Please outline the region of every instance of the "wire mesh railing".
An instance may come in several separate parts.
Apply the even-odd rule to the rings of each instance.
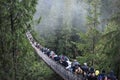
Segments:
[[[59,75],[64,79],[67,80],[82,80],[82,75],[76,75],[73,73],[65,69],[65,67],[64,67],[57,62],[56,62],[43,53],[40,51],[41,50],[37,48],[33,45],[32,45],[35,50],[37,53],[48,66],[50,67]]]
[[[82,74],[80,75],[76,75],[73,73],[65,69],[66,68],[62,66],[62,65],[50,58],[48,56],[41,52],[41,50],[36,47],[35,46],[30,40],[29,38],[28,38],[33,48],[34,48],[36,52],[48,66],[52,69],[65,80],[83,80],[83,78]]]

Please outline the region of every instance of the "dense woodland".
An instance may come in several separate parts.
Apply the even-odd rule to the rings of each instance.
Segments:
[[[92,66],[100,70],[105,69],[108,73],[111,69],[112,70],[114,71],[118,79],[119,80],[120,78],[120,42],[119,44],[120,38],[120,2],[119,0],[115,0],[117,4],[113,6],[116,7],[116,8],[114,12],[111,16],[107,21],[107,24],[102,32],[97,27],[101,25],[99,18],[101,12],[100,11],[100,7],[102,4],[102,0],[85,0],[85,3],[89,4],[88,14],[86,17],[87,22],[86,27],[86,31],[82,31],[76,27],[73,26],[68,23],[64,22],[64,26],[55,29],[52,33],[46,32],[46,34],[42,35],[41,35],[33,29],[36,27],[32,24],[37,24],[41,22],[42,18],[42,16],[37,16],[40,17],[37,21],[33,21],[33,16],[36,11],[37,0],[0,0],[0,52],[0,80],[52,80],[56,80],[55,76],[59,79],[58,75],[57,75],[52,71],[50,69],[38,56],[34,51],[31,46],[25,35],[26,31],[29,30],[31,31],[35,39],[42,45],[55,51],[56,54],[63,54],[67,56],[72,60],[72,59],[76,59],[82,64],[85,62],[87,62],[89,66]]]

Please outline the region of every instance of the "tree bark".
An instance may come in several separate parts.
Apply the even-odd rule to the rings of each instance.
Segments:
[[[92,51],[93,49],[93,55],[95,52],[95,36],[93,36],[93,44],[92,49],[93,47]]]
[[[120,71],[119,73],[120,69],[119,64],[117,67],[117,79],[120,80]]]
[[[12,63],[13,67],[13,71],[14,71],[12,76],[13,78],[13,80],[16,80],[16,60],[15,47],[16,47],[15,44],[16,40],[15,42],[15,27],[14,26],[13,13],[11,9],[10,16],[11,28],[12,40],[12,59],[13,65]]]

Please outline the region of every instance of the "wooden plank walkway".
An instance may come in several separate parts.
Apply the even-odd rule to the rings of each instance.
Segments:
[[[29,40],[33,48],[34,48],[36,52],[48,66],[53,70],[65,80],[83,80],[82,77],[83,79],[82,75],[76,75],[69,71],[64,68],[66,67],[64,67],[50,58],[46,55],[39,50],[41,49],[36,48],[34,44],[32,44],[33,43]],[[28,37],[28,39],[29,39],[29,38]]]

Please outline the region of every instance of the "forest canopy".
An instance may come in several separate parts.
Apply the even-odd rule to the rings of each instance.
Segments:
[[[51,5],[48,1],[46,4],[49,3],[48,7],[49,7],[46,11],[46,13],[49,8],[51,8],[51,12],[49,12],[44,15],[46,15],[51,14],[48,16],[38,16],[36,17],[40,19],[34,20],[36,11],[36,5],[38,5],[39,1],[37,0],[1,0],[0,3],[0,58],[0,79],[3,80],[48,80],[53,79],[54,75],[56,76],[54,72],[50,70],[36,54],[32,48],[30,44],[25,35],[26,31],[30,30],[33,36],[41,45],[46,47],[54,51],[57,55],[63,54],[67,56],[72,60],[72,59],[76,59],[82,64],[85,62],[87,62],[89,66],[95,67],[95,68],[100,70],[105,69],[108,73],[111,69],[112,70],[114,71],[118,79],[120,79],[120,43],[119,45],[120,39],[120,1],[118,0],[109,0],[111,1],[105,0],[88,0],[82,1],[75,0],[75,2],[71,0],[70,1],[66,0],[64,3],[65,6],[64,9],[58,8],[58,6],[57,5],[61,6],[62,2],[58,1],[61,4],[58,4],[56,0],[52,3],[56,3],[54,6],[50,7]],[[110,14],[109,16],[103,15],[106,9]],[[59,13],[55,12],[56,6]],[[114,4],[108,4],[106,3],[111,3],[109,2],[114,2]],[[76,3],[77,7],[72,8]],[[81,9],[81,5],[84,6],[84,9]],[[108,6],[111,8],[110,11],[107,7]],[[82,13],[82,16],[78,14],[78,13]],[[103,28],[100,31],[99,27]],[[40,27],[43,27],[47,29],[43,29]],[[59,14],[61,13],[62,14],[58,16],[57,14]],[[40,26],[37,26],[39,22]],[[54,26],[54,28],[53,28],[49,26]],[[41,11],[45,12],[44,10],[41,10]],[[64,11],[59,11],[58,10],[63,10]],[[85,9],[86,11],[83,10]],[[83,21],[85,20],[86,22]],[[45,21],[44,23],[42,22]]]

